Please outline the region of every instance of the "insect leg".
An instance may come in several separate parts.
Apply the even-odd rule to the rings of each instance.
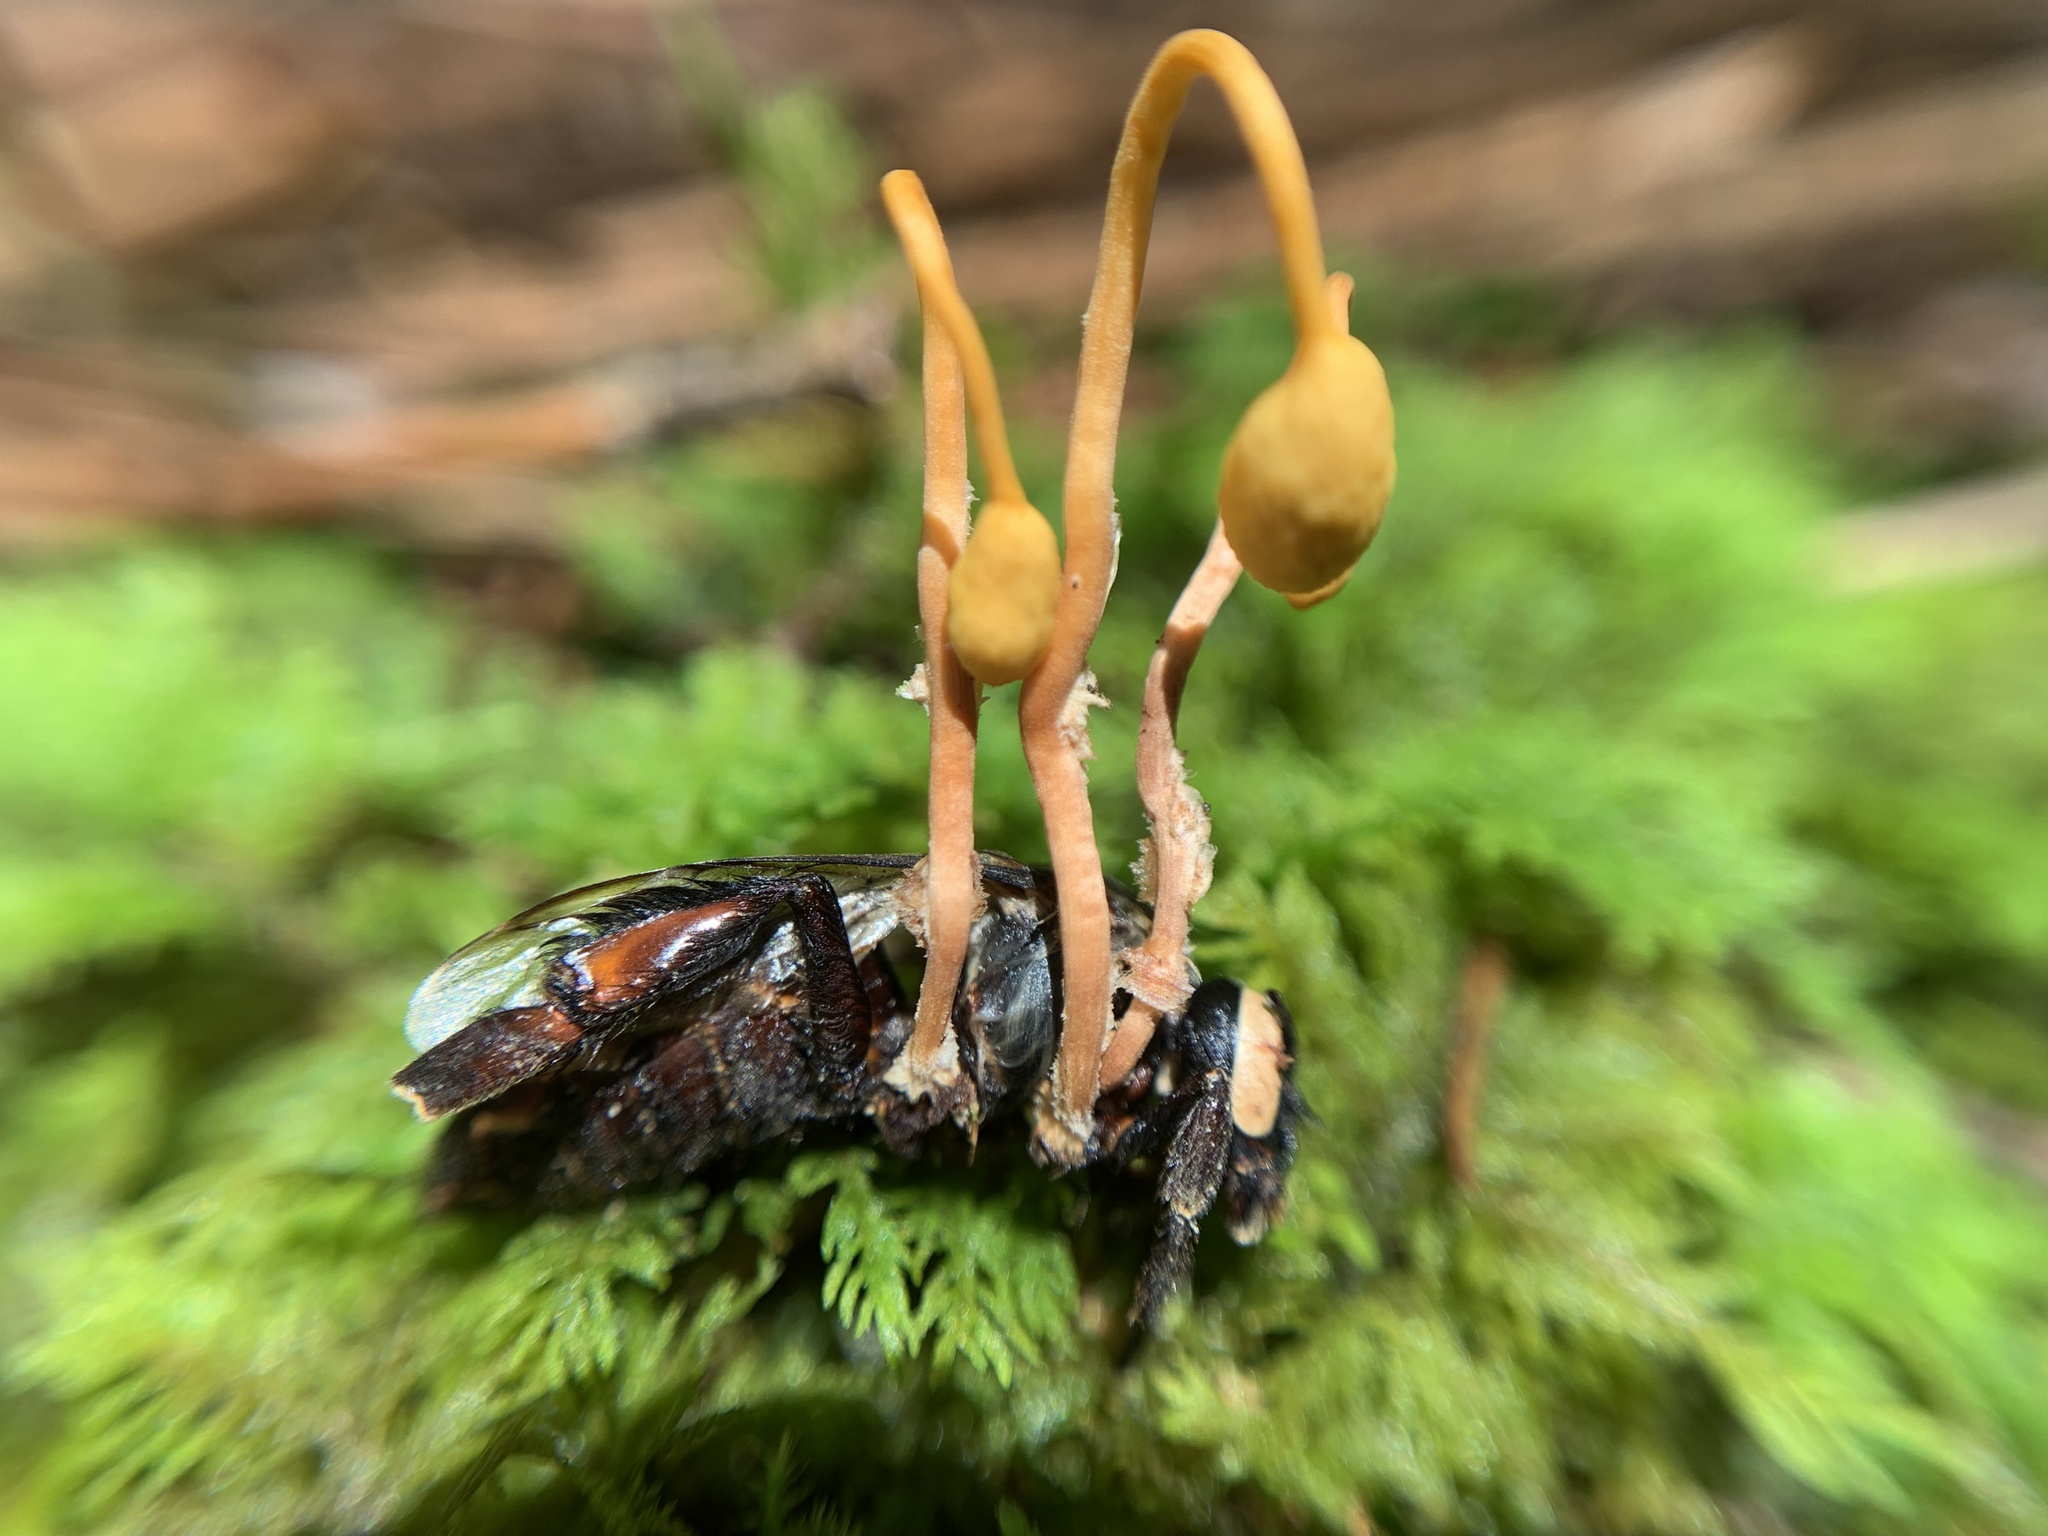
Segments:
[[[804,963],[806,999],[810,1025],[810,1050],[816,1087],[822,1100],[842,1110],[856,1107],[864,1081],[863,1067],[876,1021],[848,939],[837,893],[822,875],[799,875],[777,884],[791,909]]]
[[[834,1113],[854,1108],[864,1081],[863,1069],[875,1023],[868,994],[850,945],[837,890],[826,877],[813,873],[762,877],[731,888],[721,899],[649,919],[565,957],[557,976],[565,996],[594,1029],[604,1027],[604,1013],[626,1015],[668,999],[689,998],[750,955],[779,908],[788,907],[801,956],[807,1020],[802,1035],[818,1100]]]
[[[613,1000],[623,1017],[665,999],[688,999],[723,970],[743,959],[779,908],[788,907],[803,966],[802,1007],[745,989],[691,1007],[688,1024],[630,1071],[591,1095],[539,1178],[537,1192],[545,1204],[571,1204],[651,1184],[673,1184],[717,1156],[777,1139],[807,1117],[840,1115],[856,1106],[873,1023],[869,995],[850,947],[836,890],[823,876],[806,874],[750,881],[718,902],[647,922],[614,938],[605,950],[577,954],[565,971],[582,985],[581,997]]]
[[[548,973],[548,991],[564,1009],[593,1027],[630,1020],[651,1005],[700,993],[755,950],[769,917],[783,899],[783,881],[771,880],[736,887],[722,895],[639,918],[562,955]]]
[[[1135,1160],[1160,1154],[1165,1151],[1199,1095],[1199,1090],[1183,1088],[1180,1092],[1153,1103],[1124,1126],[1101,1159],[1111,1169],[1122,1170]]]
[[[538,1180],[537,1191],[544,1205],[564,1206],[607,1197],[633,1187],[679,1180],[736,1143],[735,1133],[740,1131],[723,1054],[713,1031],[693,1029],[676,1035],[636,1069],[592,1094]]]
[[[1149,1326],[1156,1313],[1187,1276],[1201,1223],[1216,1199],[1228,1166],[1232,1130],[1227,1103],[1227,1086],[1220,1073],[1204,1083],[1175,1130],[1164,1159],[1159,1186],[1160,1218],[1154,1243],[1137,1280],[1131,1316],[1139,1326]]]

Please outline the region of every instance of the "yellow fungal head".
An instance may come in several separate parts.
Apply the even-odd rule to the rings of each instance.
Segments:
[[[1228,541],[1254,579],[1304,608],[1335,594],[1375,535],[1395,477],[1392,408],[1382,367],[1366,345],[1338,330],[1304,337],[1287,372],[1254,401],[1234,432],[1223,462],[1218,505]]]
[[[947,635],[962,664],[982,684],[994,686],[1024,678],[1045,655],[1051,640],[1061,577],[1061,555],[1051,525],[1035,507],[1019,498],[993,499],[976,518],[967,543],[949,575]]]

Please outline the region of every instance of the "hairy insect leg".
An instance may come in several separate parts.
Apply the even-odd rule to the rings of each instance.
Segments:
[[[1181,1084],[1175,1094],[1149,1107],[1123,1128],[1107,1159],[1119,1166],[1141,1157],[1159,1156],[1161,1216],[1155,1243],[1139,1276],[1133,1308],[1133,1320],[1146,1325],[1186,1276],[1201,1222],[1226,1190],[1233,1236],[1241,1243],[1257,1241],[1279,1210],[1295,1148],[1294,1124],[1304,1108],[1290,1076],[1293,1054],[1291,1022],[1277,994],[1258,993],[1229,978],[1214,978],[1197,989],[1182,1016],[1170,1022],[1161,1045]]]
[[[1160,1216],[1153,1245],[1139,1273],[1130,1316],[1136,1325],[1146,1328],[1188,1275],[1201,1222],[1214,1204],[1228,1167],[1233,1132],[1221,1074],[1208,1074],[1217,1079],[1170,1103],[1179,1114],[1163,1159],[1158,1190]],[[1142,1121],[1125,1135],[1140,1137],[1128,1156],[1136,1156],[1152,1134]]]
[[[1184,1088],[1164,1099],[1156,1101],[1118,1124],[1112,1124],[1107,1134],[1115,1137],[1102,1154],[1101,1162],[1114,1169],[1121,1170],[1138,1160],[1164,1153],[1199,1094],[1198,1089]]]

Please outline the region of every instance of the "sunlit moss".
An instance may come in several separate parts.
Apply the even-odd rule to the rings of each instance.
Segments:
[[[0,899],[13,941],[0,956],[0,1213],[12,1395],[0,1401],[0,1529],[162,1532],[1289,1529],[1673,1531],[2041,1529],[2048,1478],[2048,1212],[1981,1162],[1938,1066],[1997,1091],[1998,1040],[2039,1041],[2048,967],[2038,855],[2048,844],[2048,706],[2037,593],[2023,586],[1849,604],[1818,593],[1811,542],[1841,499],[1833,464],[1798,427],[1799,379],[1780,349],[1749,343],[1703,352],[1640,345],[1483,383],[1421,365],[1390,366],[1405,434],[1402,487],[1351,591],[1306,616],[1256,593],[1218,622],[1184,721],[1223,852],[1198,934],[1202,964],[1285,989],[1301,1026],[1308,1127],[1289,1220],[1258,1250],[1205,1243],[1191,1300],[1126,1361],[1117,1329],[1147,1220],[1142,1191],[1048,1180],[992,1125],[978,1155],[907,1167],[857,1149],[786,1148],[689,1190],[541,1220],[420,1218],[416,1178],[431,1138],[386,1091],[406,988],[447,948],[531,897],[605,872],[777,848],[914,848],[921,836],[921,720],[878,671],[818,669],[772,644],[797,596],[750,587],[743,483],[780,484],[792,516],[844,528],[865,489],[703,449],[677,484],[722,484],[720,645],[611,672],[492,644],[374,561],[335,543],[133,551],[0,577]],[[1275,317],[1237,310],[1182,339],[1176,400],[1132,432],[1123,581],[1097,656],[1110,693],[1127,705],[1167,599],[1206,529],[1217,449],[1272,352]],[[1455,967],[1475,929],[1507,941],[1517,980],[1497,1029],[1470,1195],[1444,1173],[1435,1120]],[[1031,796],[1010,737],[990,731],[980,797],[988,841],[1030,854]],[[1100,731],[1104,851],[1127,860],[1137,835],[1124,707]],[[696,598],[653,581],[627,595],[650,631]],[[834,653],[864,654],[880,640],[856,593]]]

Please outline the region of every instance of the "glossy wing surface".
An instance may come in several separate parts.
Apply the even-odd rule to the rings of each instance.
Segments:
[[[417,1050],[428,1050],[483,1015],[501,1009],[534,1006],[545,1001],[544,980],[553,959],[631,919],[636,909],[661,904],[664,891],[699,893],[718,886],[797,873],[821,873],[841,892],[850,934],[857,951],[873,947],[898,920],[887,895],[915,860],[912,856],[857,856],[844,858],[776,857],[675,866],[595,883],[546,899],[460,949],[424,980],[412,998],[405,1020],[406,1039]],[[792,967],[797,946],[786,923],[768,945],[778,962],[785,947]]]
[[[464,946],[426,978],[412,996],[404,1023],[407,1040],[417,1050],[428,1050],[483,1015],[501,1009],[534,1006],[546,1001],[543,984],[551,960],[577,943],[600,933],[617,921],[604,910],[607,904],[666,885],[682,883],[689,865],[598,882],[547,899]]]
[[[470,943],[431,973],[414,992],[405,1017],[405,1036],[414,1049],[423,1052],[442,1042],[482,1015],[503,1009],[535,1006],[545,1002],[543,983],[548,966],[563,944],[563,934],[549,925],[519,927],[508,924]],[[557,923],[573,937],[573,919],[557,919]]]

